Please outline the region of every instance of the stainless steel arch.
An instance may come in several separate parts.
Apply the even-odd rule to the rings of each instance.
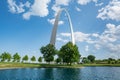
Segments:
[[[52,32],[50,43],[51,44],[55,45],[56,37],[57,30],[58,26],[59,18],[62,11],[65,11],[66,12],[69,23],[71,34],[71,38],[73,45],[75,44],[74,33],[73,32],[73,28],[70,16],[67,10],[65,9],[60,9],[58,13],[57,14],[56,18],[55,19],[54,26]]]

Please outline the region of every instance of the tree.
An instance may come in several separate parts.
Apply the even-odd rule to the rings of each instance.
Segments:
[[[0,62],[2,57],[0,54]]]
[[[55,60],[57,64],[61,62],[62,61],[61,58],[58,58]]]
[[[88,57],[88,60],[91,60],[89,61],[93,63],[95,60],[95,56],[93,55],[88,55],[87,59]]]
[[[9,52],[5,52],[3,53],[2,53],[0,57],[2,62],[6,61],[6,59],[8,63],[11,59],[11,54],[7,53]]]
[[[120,63],[120,59],[117,59],[117,63],[119,64]]]
[[[56,54],[56,50],[54,46],[55,45],[49,44],[47,45],[44,47],[45,46],[41,47],[41,49],[40,50],[43,55],[43,57],[45,61],[50,63],[50,62],[54,60],[54,55]]]
[[[20,58],[21,58],[19,54],[17,53],[13,55],[13,62],[20,62]]]
[[[3,52],[1,55],[1,62],[4,62],[6,60],[5,55]]]
[[[116,60],[112,58],[108,58],[108,64],[115,64],[115,62]]]
[[[28,55],[25,55],[22,59],[23,63],[25,61],[28,61]]]
[[[32,62],[36,61],[36,60],[35,56],[32,56],[31,60]]]
[[[88,63],[91,62],[87,59],[89,58],[83,57],[82,62],[84,63]]]
[[[39,57],[38,60],[38,62],[42,62],[42,57]]]
[[[80,57],[79,51],[77,45],[73,45],[72,42],[68,42],[67,44],[63,45],[60,49],[59,57],[61,58],[63,62],[69,64],[70,62],[70,66],[73,62],[77,62],[78,64]]]
[[[10,62],[12,57],[11,54],[7,53],[7,62]]]

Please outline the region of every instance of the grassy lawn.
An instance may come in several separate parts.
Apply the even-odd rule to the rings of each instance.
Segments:
[[[84,67],[81,65],[73,65],[69,66],[71,65],[58,64],[45,64],[31,63],[16,63],[8,62],[10,63],[6,62],[0,62],[0,68],[20,68],[18,67],[23,68],[33,68],[31,67],[40,68],[71,68]]]
[[[108,67],[106,66],[111,67],[120,67],[120,64],[82,64],[82,66],[87,66],[85,67],[90,66],[99,66],[104,67],[104,66]]]
[[[1,64],[0,62],[0,68],[11,68],[24,67],[39,67],[41,65],[37,64],[33,64],[21,63],[13,63],[9,62],[11,63],[6,62],[2,62]]]
[[[120,67],[120,64],[74,64],[70,66],[71,65],[57,64],[45,64],[31,63],[16,63],[8,62],[10,63],[6,62],[0,62],[0,66],[1,70],[3,68],[34,68],[32,67],[39,68],[78,68],[82,67],[95,66],[106,66],[110,67],[111,66]]]

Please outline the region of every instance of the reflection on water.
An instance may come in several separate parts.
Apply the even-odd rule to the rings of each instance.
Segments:
[[[120,71],[120,67],[87,67],[83,68],[26,68],[14,69],[0,70],[0,80],[120,80],[120,75],[119,77]]]
[[[53,71],[53,69],[51,68],[45,68],[43,73],[42,76],[44,77],[41,77],[41,80],[54,80]]]
[[[54,70],[54,80],[67,80],[65,79],[70,80],[79,80],[80,78],[80,69],[76,69],[66,68],[59,68],[61,69],[57,68]]]

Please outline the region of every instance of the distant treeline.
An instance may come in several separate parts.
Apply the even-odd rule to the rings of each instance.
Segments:
[[[22,57],[17,53],[16,53],[13,55],[12,56],[9,52],[5,52],[1,54],[0,55],[0,61],[3,62],[28,62],[29,59],[31,62],[39,61],[37,62],[42,62],[42,57],[39,57],[37,60],[35,56],[30,57],[27,55],[26,55]]]
[[[73,45],[72,42],[69,42],[67,43],[60,48],[60,50],[57,50],[55,46],[51,44],[45,45],[47,46],[43,46],[40,48],[40,52],[41,52],[43,56],[42,57],[40,56],[37,60],[35,56],[30,57],[27,55],[26,55],[22,57],[17,53],[16,53],[13,55],[9,54],[11,53],[5,52],[1,54],[0,55],[0,61],[3,62],[21,62],[25,63],[23,62],[27,63],[25,62],[30,63],[27,61],[34,62],[40,62],[41,64],[43,58],[45,63],[46,62],[50,64],[52,61],[52,63],[63,64],[69,64],[71,65],[72,63],[83,64],[95,63],[98,64],[120,64],[120,59],[115,59],[111,58],[99,60],[94,59],[97,58],[93,55],[89,55],[86,57],[81,57],[81,55],[78,49],[77,45]]]
[[[108,59],[96,60],[95,59],[95,63],[102,64],[120,64],[120,59],[108,58]]]
[[[38,62],[42,63],[42,62],[43,57],[40,56],[37,60],[35,56],[30,57],[27,55],[26,55],[22,57],[17,53],[16,53],[13,55],[9,54],[11,53],[5,52],[1,54],[0,55],[0,62],[18,62],[27,63],[29,61],[34,62],[38,61]],[[100,64],[120,64],[120,59],[115,59],[111,58],[99,60],[95,60],[95,56],[93,55],[88,55],[87,57],[83,57],[79,58],[82,60],[78,63],[85,64],[93,63]],[[58,59],[56,59],[53,61],[51,62],[62,63],[62,61],[57,58]],[[48,56],[47,58],[49,58]]]
[[[73,45],[72,42],[69,42],[67,43],[60,48],[60,50],[57,50],[54,45],[50,44],[47,45],[42,47],[41,48],[40,50],[43,55],[44,60],[49,63],[51,62],[55,62],[59,64],[70,64],[74,63],[81,64],[90,64],[94,63],[99,64],[118,64],[120,63],[120,59],[116,59],[110,58],[101,60],[97,60],[94,58],[97,58],[93,55],[89,55],[86,57],[81,57],[81,55],[78,49],[77,45]],[[54,60],[54,57],[57,55],[58,56],[57,59]]]

